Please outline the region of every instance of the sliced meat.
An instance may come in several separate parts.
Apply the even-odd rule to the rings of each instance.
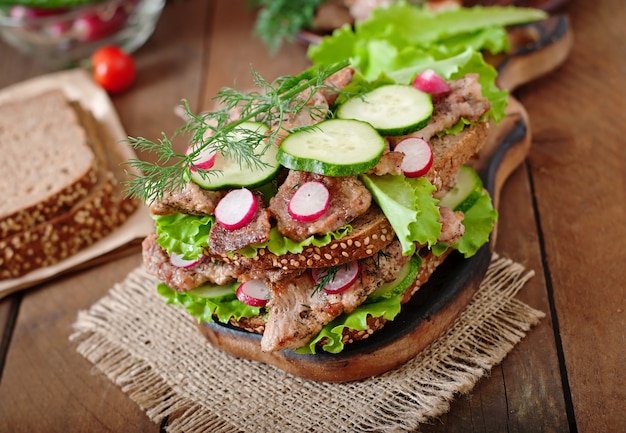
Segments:
[[[153,203],[150,207],[151,214],[160,215],[168,215],[176,213],[182,213],[194,215],[212,215],[216,206],[219,201],[226,193],[226,191],[213,191],[205,190],[193,182],[188,182],[183,189],[178,191],[166,192],[160,201]]]
[[[286,349],[293,349],[304,346],[314,335],[320,332],[323,326],[341,313],[341,306],[333,306],[328,302],[325,294],[320,291],[313,294],[313,281],[308,273],[304,273],[297,278],[279,282],[272,282],[268,283],[272,292],[272,297],[266,306],[269,312],[267,321],[261,342],[261,349],[268,352]]]
[[[272,282],[268,283],[272,292],[272,298],[266,306],[269,310],[268,319],[261,343],[263,351],[272,351],[297,348],[303,346],[319,333],[322,327],[344,312],[351,312],[364,302],[368,295],[383,283],[394,279],[401,268],[410,258],[402,255],[400,243],[396,240],[377,255],[360,261],[361,271],[359,278],[351,287],[341,293],[329,295],[320,290],[315,291],[313,282],[308,272],[301,274],[298,278]]]
[[[211,251],[218,254],[222,254],[239,250],[249,245],[262,243],[268,241],[271,227],[270,214],[265,205],[264,198],[258,193],[258,207],[252,221],[243,227],[233,230],[227,230],[217,223],[212,225],[209,236],[209,246]]]
[[[187,269],[174,266],[170,263],[168,254],[157,242],[157,237],[156,233],[151,233],[143,240],[142,247],[143,263],[147,270],[161,281],[174,290],[180,292],[184,292],[200,286],[208,282],[221,285],[234,282],[241,272],[236,266],[206,258],[195,266]]]
[[[329,106],[332,106],[335,102],[341,90],[342,90],[352,81],[355,71],[352,67],[346,67],[333,74],[323,82],[327,87],[321,89],[320,92],[326,100]]]
[[[391,151],[383,154],[378,162],[368,173],[374,174],[380,176],[388,174],[394,175],[398,175],[402,174],[401,165],[403,160],[404,154],[400,152]]]
[[[301,241],[314,234],[324,234],[339,229],[367,211],[371,205],[372,195],[356,176],[342,177],[329,177],[307,172],[291,171],[279,189],[277,194],[270,200],[269,210],[277,221],[277,228],[280,233],[287,237],[296,241]],[[300,184],[313,180],[321,182],[327,187],[330,193],[330,199],[327,211],[318,219],[312,222],[299,222],[292,218],[288,211],[289,202]]]
[[[464,77],[456,80],[448,81],[452,91],[444,95],[432,98],[434,107],[433,114],[426,127],[409,135],[421,138],[428,141],[435,135],[457,124],[462,117],[472,122],[477,122],[491,107],[490,101],[482,96],[481,89],[477,74],[469,74]],[[401,139],[406,137],[398,137]]]
[[[445,207],[440,207],[440,222],[442,225],[442,230],[437,240],[441,242],[445,242],[451,245],[457,242],[462,237],[465,232],[465,228],[462,222],[464,218],[463,212],[455,212],[449,208]]]

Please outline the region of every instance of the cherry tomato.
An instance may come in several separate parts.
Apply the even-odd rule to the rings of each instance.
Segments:
[[[134,81],[136,76],[136,67],[133,58],[117,46],[104,46],[95,51],[91,57],[94,80],[109,93],[119,93],[129,88]]]

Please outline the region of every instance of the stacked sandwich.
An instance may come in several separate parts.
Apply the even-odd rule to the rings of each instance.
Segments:
[[[0,203],[0,279],[18,278],[40,268],[53,265],[73,255],[101,239],[123,223],[137,208],[139,201],[126,199],[121,182],[126,178],[119,164],[124,160],[115,152],[111,137],[90,112],[74,101],[70,101],[61,90],[50,90],[34,96],[0,106],[0,144],[3,199]]]
[[[151,204],[156,230],[143,241],[144,264],[162,283],[157,290],[172,303],[185,307],[200,323],[219,323],[261,336],[255,348],[237,351],[237,333],[211,340],[215,345],[257,360],[260,354],[294,350],[300,353],[341,352],[345,346],[374,335],[398,315],[405,304],[453,250],[469,258],[487,241],[497,216],[477,174],[466,164],[485,144],[491,102],[482,95],[477,74],[446,79],[428,69],[406,84],[386,78],[369,82],[348,66],[323,74],[315,68],[281,82],[277,92],[295,95],[278,115],[258,108],[259,100],[236,115],[230,106],[213,116],[221,122],[216,125],[201,117],[193,117],[198,128],[189,149],[183,187],[164,191]],[[258,158],[253,165],[232,150],[236,146],[254,150]]]

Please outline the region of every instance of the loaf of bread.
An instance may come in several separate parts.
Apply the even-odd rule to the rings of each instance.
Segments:
[[[37,196],[39,200],[31,198],[20,207],[17,192],[10,211],[6,211],[5,226],[10,227],[0,239],[0,279],[17,278],[37,269],[55,264],[75,254],[106,236],[128,219],[138,207],[138,202],[125,197],[122,183],[125,175],[120,165],[124,160],[114,149],[112,138],[91,113],[75,102],[69,102],[61,92],[52,91],[23,102],[31,110],[29,115],[36,119],[43,115],[38,109],[45,106],[46,126],[39,134],[25,134],[33,139],[22,143],[21,157],[9,143],[11,158],[4,162],[8,165],[29,166],[28,171],[39,174],[40,181],[34,176],[31,181],[33,185],[24,186],[20,177],[4,178],[6,189],[28,191],[38,189]],[[31,148],[44,152],[46,156],[25,161],[28,155],[34,154]],[[15,110],[22,110],[20,102],[11,104]],[[81,163],[86,167],[81,174],[76,168]],[[41,189],[39,183],[53,186],[55,188]],[[28,217],[38,209],[36,217]],[[68,167],[65,161],[72,162]]]
[[[66,212],[90,193],[98,181],[96,162],[93,152],[86,142],[85,131],[81,128],[76,114],[60,90],[46,92],[38,96],[0,106],[0,170],[2,174],[2,199],[0,203],[0,239],[24,231]]]

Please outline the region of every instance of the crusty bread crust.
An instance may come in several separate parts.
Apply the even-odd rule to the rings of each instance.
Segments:
[[[89,194],[64,213],[28,229],[4,238],[0,239],[0,279],[17,278],[42,267],[53,265],[73,255],[103,238],[127,220],[137,209],[139,202],[125,198],[121,182],[126,177],[121,177],[119,166],[123,159],[115,152],[111,137],[90,112],[73,102],[72,107],[86,136],[86,141],[98,159],[98,183]]]
[[[0,239],[36,226],[66,212],[90,193],[98,183],[97,161],[86,141],[85,133],[79,123],[77,116],[60,90],[53,90],[30,98],[0,106],[0,151],[2,155],[0,170],[3,174],[3,198],[0,204]]]

